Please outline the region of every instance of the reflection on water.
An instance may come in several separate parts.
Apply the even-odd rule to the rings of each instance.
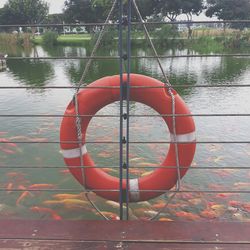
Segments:
[[[73,194],[62,194],[58,192],[36,191],[38,187],[46,189],[82,189],[68,172],[63,161],[58,144],[46,144],[47,141],[59,141],[60,117],[0,117],[0,140],[7,143],[0,145],[0,190],[8,189],[0,192],[0,217],[19,218],[62,219],[100,219],[86,201],[81,192],[70,192]],[[249,113],[249,88],[195,88],[195,85],[232,84],[248,84],[250,76],[250,60],[246,58],[210,58],[171,58],[162,60],[164,67],[173,85],[182,84],[189,84],[190,88],[178,88],[178,91],[194,114]],[[250,173],[248,169],[231,169],[237,167],[248,167],[250,158],[250,144],[217,144],[198,144],[193,167],[200,167],[189,170],[182,183],[182,190],[250,190],[249,178]],[[210,193],[198,192],[178,194],[161,216],[161,220],[207,220],[211,219],[249,221],[249,194]],[[42,60],[8,60],[8,71],[0,73],[0,86],[73,86],[77,84],[86,64],[86,60]],[[62,115],[73,94],[73,89],[24,90],[1,89],[0,114],[46,114]],[[195,117],[198,141],[230,141],[249,140],[249,117]],[[131,176],[146,175],[164,159],[169,145],[154,144],[136,145],[130,146]],[[131,117],[131,141],[168,140],[168,131],[161,118],[139,118]],[[119,121],[114,118],[94,118],[89,125],[87,141],[117,141],[119,136]],[[108,169],[119,165],[119,149],[116,144],[105,145],[87,144],[88,150],[98,166],[107,166],[105,171],[117,177],[117,169]],[[47,48],[37,47],[24,52],[17,48],[7,52],[11,56],[75,56],[86,56],[90,54],[90,45],[83,47],[65,47]],[[87,78],[87,82],[91,82],[103,76],[118,74],[119,70],[118,60],[94,61]],[[164,196],[151,201],[138,204],[131,204],[131,218],[145,219],[155,215],[156,211],[164,206]],[[148,75],[163,80],[155,60],[149,59],[132,60],[132,72]],[[91,194],[92,198],[110,218],[115,218],[118,211],[117,204],[103,200]],[[152,109],[137,103],[131,103],[131,114],[156,114]],[[160,48],[159,54],[174,55],[197,54],[196,51]],[[101,110],[99,114],[119,114],[119,104],[115,103]],[[143,56],[153,54],[150,50],[142,47],[133,49],[133,55]],[[117,50],[113,48],[101,48],[99,55],[117,55]],[[40,141],[42,144],[12,143],[16,141],[23,142]],[[14,192],[13,189],[28,189],[34,189],[30,192]],[[229,167],[229,169],[214,169],[217,167]]]
[[[25,60],[21,61],[17,60],[13,60],[8,62],[8,66],[9,70],[13,73],[14,78],[18,78],[18,81],[22,82],[26,85],[31,86],[42,86],[46,85],[47,81],[51,80],[52,79],[54,75],[54,71],[52,66],[50,62],[41,61],[37,59],[33,60]]]

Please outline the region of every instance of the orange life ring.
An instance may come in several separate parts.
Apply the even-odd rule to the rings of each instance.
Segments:
[[[94,190],[95,193],[103,198],[115,201],[119,201],[119,178],[111,176],[106,173],[99,168],[94,168],[95,165],[90,155],[87,151],[85,143],[86,131],[91,118],[103,107],[120,99],[120,75],[101,78],[88,86],[91,87],[78,92],[78,111],[80,115],[90,115],[81,118],[82,124],[83,145],[82,150],[79,149],[75,117],[76,113],[75,108],[75,103],[72,101],[67,108],[61,126],[60,132],[61,150],[66,164],[73,175],[80,183],[89,189]],[[159,167],[152,174],[136,179],[129,179],[129,201],[134,202],[148,200],[156,197],[163,193],[158,190],[170,190],[176,183],[178,178],[177,171],[173,166],[176,166],[175,145],[172,138],[168,152],[166,157],[162,164],[163,168]],[[194,122],[189,110],[179,95],[174,91],[176,107],[176,114],[184,114],[184,116],[176,116],[176,141],[184,143],[178,143],[179,163],[181,167],[181,177],[183,177],[191,164],[195,153],[196,143]],[[148,105],[160,114],[172,114],[172,100],[166,88],[131,88],[130,97],[132,101],[139,102]],[[146,76],[135,74],[131,74],[130,84],[133,86],[164,87],[163,83],[155,79]],[[163,116],[171,134],[173,134],[173,120],[171,116]],[[89,167],[84,169],[85,178],[83,178],[81,169],[76,167],[81,165],[80,155],[80,151],[82,152],[83,164]],[[126,190],[126,180],[123,180],[123,189]],[[119,88],[105,88],[110,86]],[[126,81],[126,75],[124,75],[124,81]],[[66,143],[77,141],[74,143]]]

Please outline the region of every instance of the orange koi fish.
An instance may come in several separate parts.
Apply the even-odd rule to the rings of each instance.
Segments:
[[[175,214],[177,217],[181,217],[186,219],[189,220],[193,221],[200,220],[200,216],[197,215],[189,212],[179,211],[181,212],[176,212]]]
[[[173,219],[162,217],[164,218],[160,218],[159,221],[165,221],[170,222],[175,220],[171,220]]]
[[[48,138],[29,138],[28,140],[31,142],[48,142]]]
[[[25,136],[13,136],[15,137],[11,137],[8,139],[13,140],[28,140],[29,138]]]
[[[52,196],[56,199],[62,200],[69,199],[82,199],[84,197],[84,193],[79,193],[81,194],[56,194]]]
[[[14,148],[18,147],[16,143],[14,143],[10,142],[6,144],[10,147],[14,147]]]
[[[68,208],[77,207],[84,207],[89,204],[87,201],[85,201],[78,199],[66,199],[62,200],[48,200],[43,202],[43,204],[48,205],[56,205],[61,204]]]
[[[12,155],[16,153],[15,151],[5,148],[1,148],[1,151],[7,154]]]
[[[53,210],[49,208],[40,207],[34,206],[36,207],[31,207],[30,210],[34,212],[45,213],[49,213],[54,220],[62,220],[62,217],[59,215]]]
[[[5,138],[0,138],[0,142],[3,142],[6,143],[10,141]]]
[[[244,182],[236,182],[238,183],[234,183],[234,187],[239,188],[249,188],[250,187],[250,183]]]
[[[165,207],[166,205],[166,203],[157,203],[151,206],[156,209],[161,209]]]
[[[30,184],[29,189],[51,189],[56,187],[56,185],[52,184],[34,184],[32,185],[31,186]]]
[[[140,162],[142,163],[138,163],[135,165],[146,167],[160,167],[159,164],[146,162]]]
[[[110,212],[102,211],[101,213],[105,216],[112,220],[119,220],[120,218],[117,214]],[[99,215],[98,212],[97,215]]]
[[[24,191],[19,197],[16,202],[17,207],[19,204],[20,206],[20,202],[28,196],[32,196],[32,194],[28,191]]]
[[[70,172],[70,170],[68,169],[64,169],[66,170],[60,170],[60,173],[65,174],[69,174]]]
[[[201,217],[209,219],[213,219],[217,217],[218,217],[218,216],[215,211],[207,209],[205,210],[203,210],[200,214]]]
[[[25,186],[21,185],[19,185],[18,188],[20,190],[26,190]]]
[[[13,189],[14,186],[13,183],[9,183],[6,188],[7,193],[10,194],[12,189]]]
[[[228,198],[232,196],[236,196],[237,195],[238,197],[238,194],[230,193],[220,193],[218,194],[214,197],[219,198]]]
[[[23,176],[25,174],[18,172],[10,172],[6,173],[6,176],[11,177],[11,178]]]

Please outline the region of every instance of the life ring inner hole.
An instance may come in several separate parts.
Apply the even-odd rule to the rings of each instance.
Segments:
[[[149,142],[170,141],[170,135],[168,127],[162,117],[152,108],[144,104],[137,102],[131,102],[130,107],[130,128],[130,142]],[[138,144],[130,143],[130,178],[137,178],[148,174],[155,170],[165,159],[169,148],[169,144],[154,143]],[[120,122],[119,117],[93,117],[90,122],[87,130],[86,141],[103,142],[119,142],[120,130]],[[119,144],[107,143],[95,143],[87,145],[89,153],[94,161],[96,166],[102,166],[102,170],[113,176],[119,177]],[[119,115],[120,102],[115,102],[106,106],[97,112],[96,115]],[[126,135],[126,121],[124,121],[124,135]],[[141,115],[138,118],[134,115]],[[124,112],[126,111],[126,107],[124,107]],[[125,156],[125,149],[124,151],[124,158]]]

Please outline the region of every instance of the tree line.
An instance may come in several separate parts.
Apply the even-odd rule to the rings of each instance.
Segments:
[[[6,4],[0,10],[0,24],[22,24],[55,23],[73,23],[102,22],[106,19],[107,14],[111,7],[113,1],[109,0],[65,0],[64,8],[62,14],[49,15],[49,4],[43,0],[8,0]],[[209,17],[216,17],[221,20],[234,20],[250,19],[250,0],[189,0],[137,0],[138,5],[144,19],[162,21],[166,20],[175,21],[179,15],[185,15],[187,20],[191,21],[194,15],[199,15],[202,11]],[[133,10],[133,19],[136,20],[136,14]],[[114,20],[117,20],[118,16],[114,15]],[[126,5],[127,0],[124,0],[124,4]]]

